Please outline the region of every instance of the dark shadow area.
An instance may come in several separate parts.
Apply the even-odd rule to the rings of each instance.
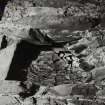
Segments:
[[[27,87],[24,87],[25,85],[22,81],[20,85],[21,86],[24,88],[24,91],[19,93],[20,96],[22,96],[20,97],[24,99],[28,97],[33,95],[39,91],[40,85],[36,84],[32,84],[32,85],[28,90]],[[34,101],[35,101],[35,100],[34,99]]]
[[[85,71],[86,72],[88,72],[95,68],[95,66],[90,64],[83,59],[80,59],[79,62],[79,64],[80,62],[79,67]]]
[[[5,7],[8,1],[11,1],[9,0],[0,0],[0,19],[1,21],[5,8]]]
[[[16,50],[13,57],[12,62],[10,66],[10,67],[6,80],[12,80],[25,81],[27,76],[27,69],[31,63],[33,59],[34,60],[37,59],[37,58],[39,55],[41,51],[48,51],[52,50],[53,47],[56,47],[54,45],[50,46],[46,45],[42,46],[36,45],[31,44],[25,41],[21,41],[17,46]]]
[[[14,56],[12,62],[10,66],[10,69],[6,79],[9,80],[15,80],[24,81],[26,78],[27,72],[25,70],[28,66],[29,68],[29,66],[33,59],[34,61],[38,56],[39,55],[41,50],[39,46],[36,46],[24,41],[21,41],[17,46],[17,48],[14,54]]]
[[[87,48],[87,45],[79,44],[81,45],[75,46],[71,49],[75,51],[75,53],[79,54],[80,53]]]
[[[2,39],[0,50],[6,48],[8,44],[8,42],[5,35],[4,35]]]

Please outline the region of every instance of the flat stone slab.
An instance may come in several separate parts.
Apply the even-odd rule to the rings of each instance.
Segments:
[[[22,91],[22,87],[20,86],[20,82],[18,81],[12,81],[2,80],[4,81],[0,81],[0,95],[7,95],[5,94],[10,95],[17,95],[18,94]]]

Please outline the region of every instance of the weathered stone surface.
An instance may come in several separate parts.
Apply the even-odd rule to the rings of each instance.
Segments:
[[[91,99],[88,98],[91,97],[91,98],[95,96],[97,91],[96,87],[94,85],[90,84],[63,84],[61,85],[60,85],[52,87],[49,89],[47,94],[43,95],[42,96],[43,91],[47,88],[44,87],[40,88],[39,92],[33,97],[38,97],[37,99],[38,103],[48,103],[52,105],[52,104],[56,103],[56,102],[60,104],[61,103],[65,104],[64,105],[66,104],[66,100],[68,100],[68,104],[66,105],[69,105],[71,103],[73,104],[74,102],[74,105],[76,104],[75,102],[77,101],[79,104],[80,105],[83,103],[88,103],[89,100],[91,103],[96,103]],[[77,97],[79,97],[78,101],[77,98]]]
[[[55,0],[51,1],[46,0],[36,1],[27,0],[21,1],[19,0],[9,1],[5,10],[4,15],[1,22],[0,23],[0,35],[5,35],[14,39],[17,39],[22,40],[20,39],[26,40],[32,43],[36,44],[36,40],[32,39],[34,38],[29,35],[29,32],[30,28],[41,28],[41,32],[45,34],[43,35],[49,34],[50,38],[56,41],[63,41],[65,40],[70,42],[74,41],[79,43],[72,45],[74,46],[70,46],[70,50],[71,50],[75,51],[73,56],[82,58],[88,63],[91,64],[96,67],[94,70],[93,68],[89,71],[88,72],[89,68],[85,71],[81,72],[83,71],[78,67],[77,68],[73,66],[73,73],[75,72],[76,75],[72,74],[75,83],[79,82],[83,83],[84,82],[83,78],[79,80],[76,79],[80,73],[80,77],[83,73],[92,72],[93,74],[93,79],[97,82],[101,82],[105,77],[105,72],[104,67],[101,68],[96,68],[105,65],[104,56],[105,56],[104,51],[104,47],[102,46],[105,46],[104,39],[103,41],[99,39],[94,34],[90,32],[80,34],[80,33],[73,34],[72,31],[81,30],[83,31],[92,27],[92,28],[100,24],[104,27],[105,27],[104,17],[104,12],[102,13],[99,3],[95,0],[91,1],[92,0],[88,0],[84,4],[85,0],[69,0],[66,2],[65,0],[61,0],[60,2]],[[56,73],[53,75],[54,70],[53,72],[52,62],[52,58],[49,53],[45,52],[37,59],[40,61],[34,61],[32,65],[27,69],[34,69],[35,78],[30,78],[34,75],[29,76],[29,82],[33,79],[33,83],[35,83],[35,80],[40,83],[46,85],[55,82],[53,76],[54,78],[57,74],[57,78],[58,84],[62,84],[64,82],[65,78],[64,70],[61,70],[65,66],[61,67],[60,68],[59,64],[55,65],[60,69],[60,71]],[[80,94],[78,95],[91,96],[92,94],[93,98],[96,94],[96,89],[94,86],[81,84],[77,85],[73,84],[73,85],[69,84],[69,85],[64,84],[63,86],[59,86],[53,87],[50,91],[51,95],[54,94],[60,96],[60,95],[64,97],[65,96],[71,94],[71,93],[75,95]],[[2,61],[0,61],[0,63],[4,65],[4,59],[5,57],[7,63],[3,67],[3,68],[0,66],[2,70],[6,69],[6,73],[3,72],[5,77],[7,74],[7,68],[9,68],[10,63],[8,63],[7,57],[10,57],[9,62],[11,62],[11,56],[13,55],[15,47],[8,48],[10,47],[8,45],[7,49],[2,50],[1,53],[2,58],[1,56]],[[20,88],[18,83],[15,84],[15,86],[11,85],[12,83],[5,83],[1,84],[0,89],[1,93],[18,94],[21,90]],[[77,101],[77,103],[81,105],[91,104],[87,100],[82,103],[81,103]],[[48,6],[46,7],[34,7],[36,6]],[[3,56],[6,51],[7,56]],[[6,98],[4,99],[8,101],[8,97],[4,97]],[[87,67],[85,66],[84,65],[85,68],[81,68],[84,70]],[[89,100],[95,104],[93,100]],[[81,62],[77,62],[78,65]],[[47,81],[46,78],[50,78]],[[13,88],[11,91],[10,87]],[[83,46],[81,48],[81,45],[85,45]],[[7,51],[7,50],[11,50],[12,51]],[[15,87],[16,90],[14,90],[14,87]],[[17,90],[18,87],[20,90]],[[1,104],[3,102],[1,101],[0,101]],[[74,63],[75,59],[74,59],[73,63]],[[9,98],[9,100],[13,100],[11,99]],[[28,102],[24,103],[27,104]],[[65,6],[66,4],[67,8]],[[101,35],[101,33],[98,34]],[[72,86],[75,85],[75,87]],[[3,100],[2,97],[1,100]],[[101,7],[103,6],[102,4]],[[56,8],[53,7],[58,7]],[[63,37],[65,36],[66,38]],[[83,47],[86,46],[85,48]]]
[[[30,42],[35,44],[34,40],[29,36],[29,29],[32,28],[38,28],[47,29],[43,31],[55,39],[59,41],[66,40],[71,41],[72,37],[70,37],[70,34],[72,34],[72,31],[79,30],[84,30],[89,28],[94,22],[90,21],[92,18],[94,20],[94,18],[98,18],[100,7],[95,5],[96,4],[91,4],[85,3],[87,4],[83,5],[77,1],[76,1],[72,3],[72,0],[68,2],[72,5],[68,8],[67,12],[67,16],[65,16],[65,9],[60,8],[48,7],[34,7],[32,1],[19,1],[13,0],[15,1],[9,1],[5,9],[4,14],[4,15],[0,24],[1,29],[0,32],[1,35],[5,34],[6,35],[13,38],[14,37],[21,39],[27,40]],[[43,4],[43,3],[47,4],[46,1],[40,1],[38,2]],[[63,3],[65,4],[66,2],[62,0],[62,5]],[[51,2],[49,1],[48,5],[50,5]],[[57,1],[52,1],[55,3],[57,3]],[[33,1],[36,3],[37,5],[37,1]],[[67,36],[64,38],[65,34]],[[88,18],[91,18],[89,21]],[[80,6],[81,8],[77,7]],[[59,4],[58,2],[57,6]],[[53,2],[52,4],[54,5]],[[104,17],[103,15],[102,18]],[[58,40],[57,38],[58,36]],[[78,3],[75,3],[76,2]],[[75,38],[74,39],[75,41]]]
[[[30,81],[33,85],[35,81],[36,82],[46,86],[50,84],[53,85],[57,85],[63,83],[70,82],[68,81],[67,81],[65,76],[64,76],[66,72],[65,69],[65,63],[62,59],[61,60],[59,56],[52,51],[46,51],[48,52],[42,51],[44,52],[41,52],[38,58],[34,61],[33,61],[27,70],[28,70],[27,78],[27,82],[26,86]],[[56,61],[57,59],[58,61],[54,63],[54,61]]]
[[[95,85],[91,84],[64,84],[56,86],[55,86],[50,89],[52,90],[49,90],[49,94],[50,92],[53,96],[53,94],[56,96],[64,96],[62,97],[66,96],[79,95],[81,95],[85,97],[89,97],[93,96],[94,97],[96,95],[97,91],[97,89]]]
[[[75,86],[75,84],[61,84],[62,85],[54,86],[54,87],[52,87],[52,90],[49,91],[53,94],[57,96],[68,96],[71,95],[73,87]],[[55,90],[53,91],[53,90]],[[54,91],[56,91],[54,92]]]
[[[22,105],[14,98],[16,97],[8,96],[1,96],[0,99],[0,105]]]
[[[96,68],[92,70],[93,78],[94,78],[96,82],[101,82],[104,78],[105,80],[105,67],[104,66],[102,67]]]
[[[10,65],[12,61],[12,57],[13,58],[16,47],[16,42],[11,45],[7,46],[7,48],[1,50],[0,53],[0,80],[4,80],[6,77],[8,73]]]
[[[18,25],[13,24],[10,22],[5,24],[3,24],[5,23],[1,24],[0,33],[1,35],[5,35],[9,37],[10,38],[19,40],[23,39],[21,40],[25,40],[31,43],[36,44],[41,44],[40,42],[33,38],[36,37],[37,37],[38,33],[40,36],[40,33],[36,32],[38,31],[34,29],[33,32],[32,36],[30,33],[30,26],[23,26],[18,24]],[[48,35],[48,37],[52,40],[59,43],[60,42],[71,42],[72,44],[72,40],[73,41],[77,42],[80,38],[81,40],[81,36],[75,35],[77,34],[72,35],[70,34],[70,30],[64,30],[52,29],[44,30],[46,29],[42,30],[41,31],[43,35],[42,37],[44,38],[44,36],[45,38],[47,33]]]
[[[18,95],[22,90],[23,92],[21,85],[20,87],[20,82],[18,81],[13,81],[1,80],[0,83],[0,93],[1,97],[3,95]]]
[[[7,24],[3,23],[1,23],[1,27],[4,27],[5,29],[2,28],[2,31],[0,32],[7,34],[7,36],[9,32],[9,34],[13,34],[19,37],[25,38],[27,37],[23,37],[23,36],[28,34],[30,27],[35,28],[53,28],[53,32],[49,32],[51,35],[51,33],[54,35],[56,32],[56,35],[65,34],[65,31],[67,35],[70,35],[71,32],[77,30],[84,30],[89,28],[90,26],[91,28],[92,21],[88,20],[88,18],[93,18],[93,22],[94,20],[94,18],[99,18],[96,16],[98,16],[100,8],[94,5],[95,4],[90,4],[80,5],[81,8],[78,7],[79,3],[78,5],[71,4],[71,6],[68,10],[67,15],[68,13],[68,16],[64,16],[64,10],[60,8],[46,7],[33,7],[31,2],[29,5],[27,1],[23,1],[27,3],[24,4],[24,6],[22,1],[22,3],[19,2],[21,1],[17,1],[12,2],[8,2],[7,6],[5,10],[4,15],[2,19],[3,22],[7,21],[17,21],[15,22],[9,22],[7,26],[5,25]],[[86,11],[83,11],[84,10]]]
[[[20,21],[17,21],[17,23],[26,24],[26,25],[28,24],[31,25],[31,27],[33,27],[33,28],[57,28],[57,29],[61,29],[62,27],[63,29],[69,29],[69,30],[73,31],[73,30],[85,30],[85,29],[88,29],[89,27],[91,27],[91,21],[88,20],[90,18],[92,19],[92,18],[97,18],[98,15],[99,14],[97,10],[97,7],[95,7],[95,5],[85,5],[84,7],[82,7],[82,9],[79,8],[77,6],[74,6],[68,9],[68,16],[64,16],[64,10],[63,9],[57,9],[57,8],[49,8],[49,10],[46,10],[46,12],[44,12],[44,15],[43,12],[40,11],[39,13],[38,12],[36,12],[36,14],[34,13],[36,11],[35,8],[37,9],[37,11],[39,11],[42,8],[42,11],[45,11],[44,9],[47,9],[42,7],[41,8],[39,8],[39,10],[38,9],[37,7],[30,8],[32,9],[33,13],[31,11],[28,18],[28,16],[22,19],[20,19]],[[89,10],[91,6],[92,9],[91,9],[91,11]],[[48,12],[50,10],[51,12],[50,13]],[[82,9],[84,9],[85,10],[85,12]],[[95,12],[93,12],[94,10]],[[76,10],[78,10],[76,11]],[[32,14],[34,14],[32,15]],[[37,13],[38,13],[38,14]],[[31,15],[31,16],[30,15]],[[73,26],[73,27],[72,27]]]

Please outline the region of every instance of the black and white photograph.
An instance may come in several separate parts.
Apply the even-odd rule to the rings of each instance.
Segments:
[[[105,0],[0,0],[0,105],[105,105]]]

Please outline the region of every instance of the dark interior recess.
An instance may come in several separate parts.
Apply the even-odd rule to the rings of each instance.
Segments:
[[[50,50],[48,51],[52,50],[53,46],[44,46],[34,45],[29,43],[25,41],[21,41],[17,46],[16,50],[13,57],[12,62],[10,66],[10,67],[6,80],[15,80],[22,81],[26,80],[27,73],[27,69],[26,71],[27,68],[27,66],[28,68],[32,61],[33,60],[37,59],[37,58],[39,55],[41,51],[46,51]]]
[[[28,66],[29,68],[30,63],[37,58],[40,53],[40,51],[41,51],[39,46],[37,46],[30,44],[29,43],[25,41],[21,41],[17,46],[17,48],[14,54],[14,56],[12,62],[10,66],[10,70],[9,71],[6,79],[9,80],[15,80],[24,81],[26,78],[26,72],[25,70]]]

